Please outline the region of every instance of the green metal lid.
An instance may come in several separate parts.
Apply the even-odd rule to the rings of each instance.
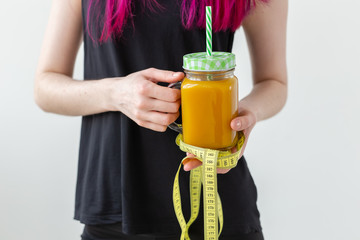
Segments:
[[[196,53],[193,53],[185,55],[184,54],[183,61],[183,67],[185,70],[200,71],[224,71],[229,70],[235,68],[236,65],[235,60],[235,55],[231,53],[227,52],[212,52],[212,56],[207,56],[207,52],[200,52]]]

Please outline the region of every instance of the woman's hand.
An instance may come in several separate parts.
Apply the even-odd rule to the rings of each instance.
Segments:
[[[243,147],[242,146],[241,157],[243,155],[247,142],[251,131],[257,122],[255,114],[252,112],[243,108],[239,108],[239,116],[235,118],[231,121],[231,128],[235,131],[241,131],[244,133],[245,137],[245,141]],[[187,159],[185,159],[183,163],[184,165],[184,169],[185,171],[189,171],[193,169],[202,165],[201,161],[197,160],[193,154],[187,153]],[[232,169],[217,169],[217,173],[224,174],[230,171]],[[236,147],[233,147],[231,150],[233,153],[236,152]]]
[[[164,132],[169,124],[175,121],[179,117],[180,95],[180,90],[164,87],[157,84],[159,82],[173,83],[182,80],[185,75],[181,72],[175,72],[160,70],[154,68],[150,68],[145,70],[133,73],[123,78],[112,78],[106,79],[112,83],[109,85],[108,104],[108,108],[112,111],[120,111],[126,115],[141,126],[155,131]]]

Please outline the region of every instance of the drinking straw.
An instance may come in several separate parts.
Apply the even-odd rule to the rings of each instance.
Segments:
[[[207,56],[212,56],[212,10],[211,6],[206,6],[206,46]]]

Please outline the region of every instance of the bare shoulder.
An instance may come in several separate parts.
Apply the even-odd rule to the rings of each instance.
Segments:
[[[81,14],[82,4],[82,0],[67,0],[69,5],[69,8],[76,14]]]
[[[260,1],[258,0],[256,6],[244,20],[242,24],[245,30],[246,31],[249,27],[250,29],[253,25],[260,24],[267,24],[269,27],[271,23],[276,23],[277,20],[278,21],[286,22],[287,18],[288,6],[288,0],[269,0],[266,2]]]
[[[82,5],[81,0],[53,0],[47,27],[45,34],[37,70],[38,73],[49,72],[55,72],[65,74],[72,77],[73,68],[77,52],[82,40],[82,13],[81,9]]]
[[[78,15],[79,13],[81,16],[82,0],[53,0],[53,6],[55,6],[59,8],[64,11],[69,11],[68,13],[74,14]]]
[[[287,78],[286,75],[286,37],[288,6],[288,0],[270,0],[266,3],[258,3],[256,7],[244,20],[242,25],[245,33],[251,57],[254,76],[254,81],[258,82],[264,79],[276,79],[284,84]]]

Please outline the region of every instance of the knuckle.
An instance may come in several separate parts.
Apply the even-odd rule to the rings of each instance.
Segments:
[[[178,112],[178,111],[180,107],[180,101],[178,101],[178,102],[174,104],[173,109],[174,112]]]
[[[175,104],[172,104],[169,109],[169,112],[172,113],[176,113],[178,108],[177,107]]]
[[[145,127],[146,123],[145,125],[145,121],[139,120],[138,119],[137,124],[140,125],[138,126]]]
[[[163,119],[163,124],[161,125],[167,125],[165,126],[169,125],[172,121],[173,123],[172,116],[171,114],[166,114]]]
[[[141,114],[139,110],[135,109],[133,113],[136,119],[139,119],[141,118]],[[139,121],[141,120],[137,120]]]
[[[168,127],[164,126],[162,127],[161,127],[157,130],[160,132],[165,132],[167,128]]]
[[[176,121],[176,119],[180,116],[180,112],[178,112],[180,111],[176,112],[173,119],[172,118],[172,122],[175,121]]]
[[[244,118],[242,122],[243,126],[247,126],[245,127],[249,126],[250,122],[251,121],[247,118]]]
[[[137,101],[136,104],[135,104],[138,109],[145,109],[146,107],[146,101],[143,99],[141,99]]]
[[[172,104],[169,104],[167,108],[167,112],[172,113],[176,113],[178,111],[179,107],[179,105],[175,103],[170,103]]]
[[[169,96],[171,101],[177,101],[178,99],[178,95],[177,91],[179,90],[175,90],[171,92],[170,96]]]
[[[149,86],[147,82],[145,81],[141,82],[138,86],[138,93],[141,95],[146,95],[147,91],[148,93]]]
[[[138,72],[133,72],[135,73],[131,73],[127,75],[128,78],[132,78],[138,74],[140,73]]]
[[[145,71],[149,74],[155,73],[154,72],[156,69],[153,67],[146,69]]]
[[[162,118],[159,118],[159,120],[158,124],[163,126],[166,125],[167,125],[167,115],[169,114],[163,114],[165,115],[160,117]]]

